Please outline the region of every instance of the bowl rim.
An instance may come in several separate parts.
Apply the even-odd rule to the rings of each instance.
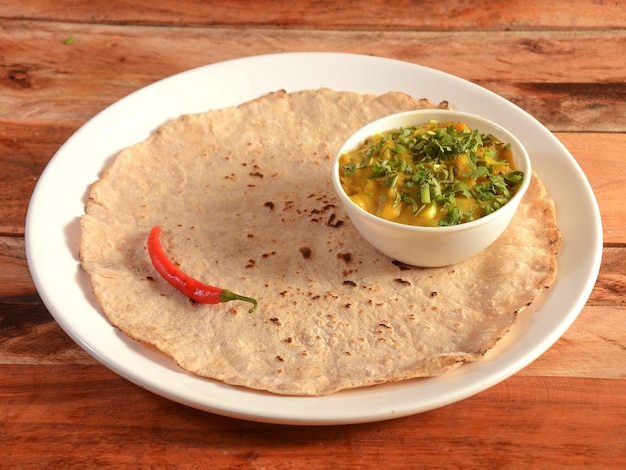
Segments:
[[[475,227],[489,223],[506,213],[502,209],[510,205],[514,208],[514,212],[527,191],[533,174],[531,158],[522,142],[510,131],[501,125],[480,115],[451,109],[438,109],[419,109],[390,114],[369,122],[350,135],[341,145],[334,158],[332,168],[332,182],[339,197],[342,201],[368,220],[383,226],[418,233],[430,233],[439,234],[469,230]],[[452,117],[451,121],[467,119],[479,121],[486,126],[492,128],[496,132],[486,131],[506,142],[516,146],[520,150],[519,157],[527,168],[524,172],[523,180],[518,190],[506,204],[492,213],[475,220],[454,225],[433,227],[429,226],[410,225],[385,219],[369,212],[355,204],[346,193],[341,184],[339,176],[339,159],[343,154],[361,144],[371,134],[396,129],[400,126],[392,126],[385,129],[383,123],[395,120],[410,120],[414,117],[424,117],[423,125],[430,119],[442,120],[435,117],[430,118],[426,116],[441,116],[449,113]],[[362,135],[354,144],[351,141]],[[421,124],[417,123],[399,127]],[[481,133],[485,133],[482,129],[478,129]],[[468,125],[472,130],[476,128]],[[373,130],[383,128],[382,130]]]

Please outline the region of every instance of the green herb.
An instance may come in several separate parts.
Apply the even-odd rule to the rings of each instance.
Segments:
[[[468,221],[472,219],[473,211],[463,211],[458,207],[451,207],[448,211],[445,217],[440,221],[439,225],[444,226],[456,225]]]
[[[476,216],[474,209],[464,211],[456,205],[458,196],[472,200],[480,211],[478,217],[491,213],[506,204],[522,181],[525,174],[519,171],[506,171],[506,177],[499,171],[511,165],[500,156],[510,150],[510,145],[502,143],[495,136],[468,129],[459,130],[452,124],[442,126],[436,121],[431,121],[426,126],[401,128],[369,140],[359,151],[360,158],[355,158],[342,167],[345,176],[354,176],[358,170],[368,171],[371,179],[379,180],[382,187],[387,188],[393,200],[393,205],[406,204],[415,216],[434,206],[443,214],[438,225],[453,225],[471,220]],[[494,167],[501,169],[494,174]]]

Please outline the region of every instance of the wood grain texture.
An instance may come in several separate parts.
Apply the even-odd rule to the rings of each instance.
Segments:
[[[308,0],[304,1],[268,0],[245,2],[234,0],[215,2],[199,2],[192,0],[179,0],[175,2],[156,2],[148,0],[127,1],[123,0],[87,2],[32,0],[27,3],[7,4],[0,16],[8,18],[50,20],[65,22],[82,23],[213,26],[245,26],[304,29],[388,29],[416,31],[421,30],[496,30],[587,29],[624,28],[626,21],[619,1],[563,0],[500,0],[496,9],[491,0],[478,0],[471,2],[460,0],[439,1],[427,0],[416,2],[412,0],[397,0],[393,2],[364,0],[340,2]]]
[[[277,52],[322,51],[358,53],[400,59],[451,73],[482,85],[518,104],[541,120],[553,131],[599,131],[622,132],[626,125],[620,117],[626,110],[623,99],[626,95],[626,64],[615,59],[626,50],[626,35],[623,31],[525,32],[503,32],[497,36],[488,32],[409,33],[393,31],[310,31],[220,28],[173,28],[8,21],[0,24],[0,39],[4,48],[0,72],[0,92],[6,97],[0,105],[0,117],[35,116],[41,119],[87,119],[108,105],[133,91],[157,80],[189,69],[223,60]],[[593,56],[593,67],[579,59]],[[69,37],[75,38],[71,46],[63,43]]]
[[[556,376],[611,379],[626,379],[626,371],[624,365],[626,361],[626,334],[622,326],[626,320],[626,307],[586,306],[572,327],[543,355],[518,374],[526,376]],[[53,364],[94,364],[98,362],[77,346],[58,325],[40,302],[23,300],[19,302],[0,302],[0,334],[3,338],[0,348],[0,364],[17,364],[30,365]]]
[[[626,380],[626,369],[624,365],[626,361],[626,334],[623,325],[626,320],[626,307],[613,308],[598,306],[586,306],[574,323],[558,341],[545,353],[518,374],[526,376],[547,376],[613,379]]]
[[[33,366],[25,370],[18,366],[0,366],[4,374],[12,378],[8,390],[13,391],[10,406],[0,404],[0,412],[13,431],[0,442],[0,453],[12,448],[11,461],[20,467],[52,464],[60,468],[79,466],[88,458],[90,464],[99,466],[201,468],[302,468],[304,454],[314,468],[328,468],[343,462],[353,468],[413,468],[417,462],[439,462],[437,468],[493,468],[528,467],[540,461],[544,469],[567,462],[570,468],[611,468],[623,459],[624,395],[618,381],[543,377],[515,377],[465,401],[416,416],[371,424],[323,427],[289,427],[240,421],[201,412],[170,402],[132,385],[100,366]],[[403,449],[390,460],[390,453],[393,449]],[[45,434],[43,430],[54,428],[54,433]],[[517,426],[509,426],[513,418]]]
[[[602,218],[604,243],[611,245],[626,245],[626,231],[624,224],[626,217],[626,205],[621,202],[625,193],[623,183],[626,179],[626,168],[620,159],[612,156],[616,154],[621,154],[626,148],[626,133],[601,133],[597,134],[571,133],[556,133],[558,137],[570,151],[581,167],[589,181],[598,202]],[[611,253],[609,258],[613,259],[618,253]],[[625,272],[625,267],[622,260],[621,272]],[[625,112],[622,116],[626,116]]]
[[[626,18],[624,2],[604,0],[399,1],[365,0],[338,2],[303,0],[259,1],[73,0],[0,0],[0,468],[332,468],[626,468],[626,215],[623,155],[626,145]],[[46,164],[67,138],[96,113],[135,90],[173,74],[207,64],[258,54],[303,51],[349,52],[394,58],[449,72],[497,92],[535,116],[563,142],[584,171],[597,198],[603,221],[604,252],[598,281],[576,321],[547,352],[510,379],[461,402],[407,418],[360,425],[317,427],[287,427],[236,420],[198,411],[150,393],[111,372],[73,342],[52,317],[38,295],[28,269],[24,243],[24,227],[29,198]]]
[[[546,376],[566,376],[590,378],[626,379],[626,329],[622,326],[626,320],[626,249],[609,247],[604,249],[603,262],[597,283],[585,307],[574,324],[552,348],[523,371],[521,375]],[[29,274],[25,258],[23,239],[6,237],[0,237],[0,261],[5,268],[0,275],[0,338],[0,363],[9,364],[94,364],[96,361],[79,348],[61,329],[47,311],[36,293]]]
[[[14,299],[31,300],[35,290],[27,265],[24,242],[24,238],[10,237],[0,237],[0,265],[3,267],[0,270],[0,299],[3,301]]]
[[[0,120],[0,168],[12,168],[8,172],[0,171],[0,235],[23,236],[26,216],[30,197],[40,174],[54,154],[63,143],[83,122],[74,120],[68,121],[49,121],[8,119]],[[565,133],[559,132],[555,134],[568,149],[581,167],[587,177],[599,203],[603,221],[603,233],[605,244],[626,244],[626,231],[623,227],[623,222],[626,218],[626,207],[623,203],[623,182],[626,178],[626,168],[618,159],[608,159],[604,157],[626,147],[626,133]]]
[[[61,126],[57,120],[44,122],[33,119],[24,118],[16,119],[7,119],[0,116],[0,235],[8,235],[23,236],[28,204],[38,179],[47,164],[57,150],[79,125],[74,121],[65,121]]]

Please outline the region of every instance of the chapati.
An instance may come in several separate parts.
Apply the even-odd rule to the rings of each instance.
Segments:
[[[151,137],[120,152],[91,188],[81,226],[80,258],[102,312],[114,327],[138,341],[156,347],[189,373],[233,385],[285,395],[323,395],[351,388],[442,374],[466,362],[478,360],[510,329],[519,313],[533,302],[555,280],[560,239],[554,206],[537,174],[511,225],[494,245],[468,262],[445,268],[427,269],[404,265],[382,255],[362,239],[349,220],[333,190],[330,175],[332,159],[343,141],[366,123],[388,114],[418,108],[441,106],[397,92],[375,95],[321,89],[293,92],[277,91],[237,106],[185,115],[164,124]],[[235,302],[207,305],[194,303],[164,281],[153,268],[146,249],[147,234],[154,225],[163,226],[162,243],[171,260],[192,277],[258,299],[258,310],[249,314],[249,303]]]

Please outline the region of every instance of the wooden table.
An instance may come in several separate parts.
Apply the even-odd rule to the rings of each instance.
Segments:
[[[0,468],[72,467],[195,468],[409,467],[551,468],[555,467],[626,468],[626,222],[624,153],[626,149],[626,5],[620,1],[563,1],[559,0],[422,2],[369,0],[346,2],[280,1],[169,2],[164,0],[51,2],[4,0],[0,4]],[[567,146],[585,172],[597,196],[603,220],[604,256],[596,287],[575,323],[550,350],[515,376],[464,401],[418,415],[383,422],[323,427],[293,427],[242,421],[206,413],[163,399],[117,376],[78,347],[54,321],[35,290],[25,258],[24,227],[29,198],[41,172],[62,143],[94,114],[136,89],[188,69],[233,58],[286,51],[322,51],[349,52],[395,58],[449,72],[495,91],[537,117]]]

